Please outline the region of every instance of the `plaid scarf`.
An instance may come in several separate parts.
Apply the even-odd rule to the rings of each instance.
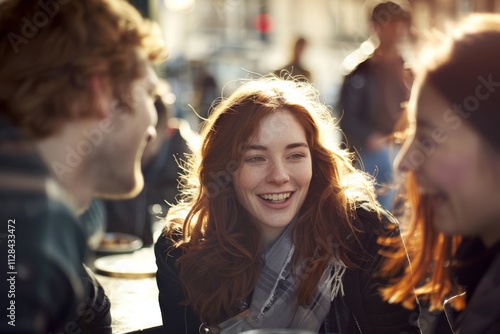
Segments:
[[[317,291],[312,303],[307,307],[299,306],[296,294],[298,282],[291,269],[291,261],[295,248],[292,242],[290,234],[294,220],[281,235],[262,255],[263,265],[262,271],[254,291],[250,307],[241,313],[219,324],[218,328],[211,328],[211,333],[232,334],[254,329],[277,328],[303,329],[318,332],[330,309],[331,303],[340,290],[343,296],[342,278],[346,268],[340,260],[332,258],[319,282]],[[298,278],[308,275],[307,261],[302,261],[302,265],[297,270]]]

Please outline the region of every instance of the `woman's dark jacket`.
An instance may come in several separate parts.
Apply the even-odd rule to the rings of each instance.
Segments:
[[[455,265],[453,274],[456,279],[458,284],[464,287],[466,292],[466,309],[457,316],[452,310],[449,301],[445,303],[446,313],[452,327],[456,334],[496,334],[500,333],[500,242],[498,242],[492,247],[487,250],[479,239],[467,239],[462,242],[457,253],[457,258],[460,265]]]
[[[360,245],[364,250],[364,256],[353,258],[359,269],[348,269],[343,278],[344,296],[338,295],[332,302],[329,315],[325,320],[319,333],[379,333],[383,334],[420,333],[418,325],[419,310],[407,310],[399,305],[390,304],[382,300],[377,290],[385,281],[376,275],[383,258],[377,253],[381,247],[377,242],[378,236],[399,235],[399,230],[392,224],[397,224],[396,220],[390,215],[383,213],[383,223],[381,223],[376,213],[367,209],[364,204],[356,210],[357,216],[353,225],[367,232],[358,233],[357,237],[360,241]],[[175,262],[182,254],[181,250],[172,247],[172,241],[162,235],[158,240],[155,246],[156,261],[158,266],[157,279],[159,290],[159,300],[165,332],[169,334],[198,334],[201,322],[190,308],[180,304],[185,298],[184,290],[178,278],[178,269]],[[352,234],[347,237],[356,243],[356,237]]]

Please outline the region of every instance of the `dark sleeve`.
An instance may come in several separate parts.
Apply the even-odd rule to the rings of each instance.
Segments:
[[[345,133],[349,147],[355,147],[359,149],[365,145],[367,139],[372,132],[371,126],[368,123],[367,117],[370,100],[370,79],[368,74],[365,69],[366,65],[362,64],[346,77],[345,77],[341,88],[339,101],[337,106],[340,117],[340,124],[341,130]]]
[[[14,194],[7,197],[0,196],[0,201],[5,205],[0,212],[4,228],[0,233],[11,235],[13,241],[11,250],[12,256],[10,267],[4,267],[10,273],[5,276],[12,279],[9,286],[2,284],[2,309],[6,310],[8,304],[12,306],[6,321],[0,322],[0,332],[17,333],[37,333],[60,332],[60,328],[71,328],[74,324],[71,311],[83,300],[83,285],[80,277],[85,250],[85,236],[76,218],[65,205],[40,195]],[[6,239],[1,239],[0,244],[1,254],[8,254]],[[7,255],[4,262],[7,266]]]
[[[421,333],[418,324],[418,320],[420,313],[418,306],[415,310],[409,310],[398,304],[393,304],[383,300],[379,292],[379,288],[387,284],[387,279],[378,275],[379,269],[385,258],[378,253],[382,248],[377,241],[379,237],[388,236],[399,237],[399,230],[396,219],[381,208],[382,223],[375,212],[361,206],[357,211],[357,222],[365,232],[359,235],[363,255],[356,258],[360,269],[356,270],[350,270],[345,279],[346,287],[350,294],[346,293],[347,300],[356,319],[360,326],[367,329],[362,332],[387,334],[414,333]],[[359,297],[356,291],[360,292]]]
[[[182,301],[186,298],[183,288],[178,277],[178,270],[175,262],[181,256],[181,249],[171,249],[172,242],[162,235],[158,239],[155,245],[155,256],[158,269],[156,276],[159,292],[159,303],[162,315],[163,327],[166,334],[199,334],[199,328],[201,323],[190,307],[182,305]]]
[[[82,273],[82,280],[85,290],[85,300],[79,304],[76,309],[76,322],[82,334],[112,334],[110,307],[111,305],[108,297],[107,297],[103,288],[93,273],[84,265]]]

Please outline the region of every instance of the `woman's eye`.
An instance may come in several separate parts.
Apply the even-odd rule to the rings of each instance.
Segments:
[[[246,162],[252,163],[261,162],[265,160],[263,157],[256,156],[258,157],[250,157],[245,159],[245,163]]]
[[[297,154],[293,154],[289,157],[294,160],[298,160],[304,158],[305,156],[304,154],[300,153],[295,153]]]

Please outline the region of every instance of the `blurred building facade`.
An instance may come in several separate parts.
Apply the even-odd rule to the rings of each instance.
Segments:
[[[263,75],[287,62],[291,44],[299,34],[308,40],[308,46],[303,57],[303,63],[311,72],[314,83],[326,103],[334,104],[342,78],[341,64],[343,59],[359,46],[369,35],[365,0],[153,0],[130,0],[145,14],[160,23],[169,47],[170,55],[164,74],[172,85],[177,98],[177,111],[183,116],[194,117],[194,113],[189,106],[194,95],[193,79],[193,64],[203,64],[217,80],[225,96],[235,88],[235,80]],[[500,12],[500,0],[409,0],[413,8],[415,29],[418,38],[430,33],[434,29],[440,29],[467,13],[477,11]]]

